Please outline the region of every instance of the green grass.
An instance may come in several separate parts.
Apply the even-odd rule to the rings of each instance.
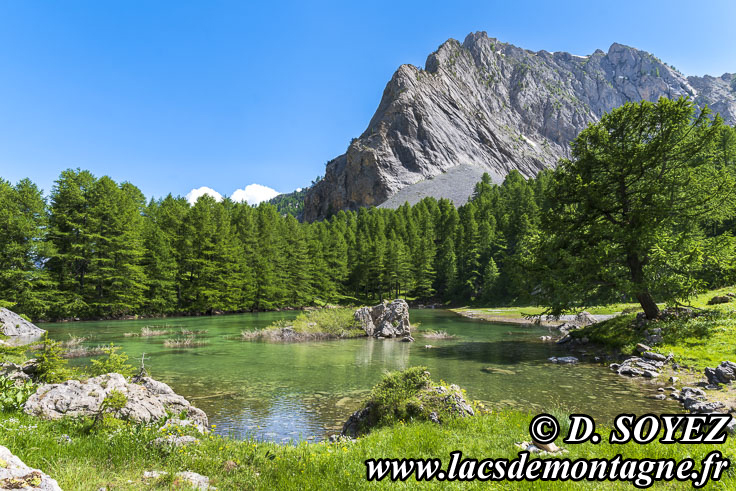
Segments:
[[[0,346],[0,363],[5,362],[10,362],[18,364],[24,363],[27,359],[26,352],[28,347],[22,346]]]
[[[117,428],[86,434],[86,423],[71,420],[43,421],[18,413],[0,413],[1,442],[30,466],[39,468],[56,479],[63,489],[140,489],[144,487],[142,476],[145,470],[160,470],[172,473],[188,470],[209,476],[212,484],[222,490],[249,489],[363,489],[369,487],[365,479],[365,460],[371,458],[440,458],[447,466],[450,451],[460,450],[468,458],[515,458],[519,450],[514,443],[529,440],[528,427],[532,415],[519,412],[506,411],[463,419],[452,420],[442,426],[432,423],[399,424],[377,430],[353,442],[280,445],[249,440],[240,441],[218,436],[204,437],[202,443],[182,450],[162,450],[150,446],[150,442],[161,433],[154,427],[121,424]],[[700,459],[714,449],[733,459],[736,455],[736,449],[732,440],[723,445],[687,445],[637,444],[609,445],[604,437],[602,444],[560,445],[570,451],[564,456],[570,458],[613,457],[620,453],[626,458],[694,458],[698,468]],[[503,483],[496,484],[498,489],[632,489],[629,483]],[[372,486],[408,489],[438,487],[438,482],[420,483],[413,480],[393,483],[386,481]],[[470,482],[439,485],[445,487],[469,489],[487,489],[488,483]],[[727,469],[722,489],[732,489],[736,484],[736,474],[733,469]],[[689,489],[689,484],[673,482],[654,487],[662,489]],[[152,483],[151,489],[169,489],[171,480],[165,478]],[[238,466],[229,472],[225,466],[226,461],[234,461]],[[599,427],[599,433],[605,437],[609,431]],[[62,435],[68,435],[72,441],[65,444]]]
[[[703,314],[693,319],[677,319],[666,321],[656,321],[649,326],[663,328],[664,341],[654,349],[664,354],[673,353],[678,362],[689,366],[694,370],[700,371],[707,366],[714,366],[725,360],[736,360],[736,301],[718,305],[708,305],[708,301],[715,296],[721,296],[736,290],[736,286],[702,292],[690,300],[688,305]],[[610,314],[624,312],[620,316],[570,333],[574,337],[586,337],[593,343],[618,352],[634,353],[636,344],[643,341],[643,333],[635,328],[636,313],[641,311],[640,305],[632,303],[618,303],[609,305],[588,307],[584,309],[595,315]],[[489,320],[496,318],[522,319],[528,316],[542,314],[545,307],[537,306],[526,307],[462,308],[453,310],[459,313],[472,312]],[[661,309],[665,304],[659,304]]]
[[[655,346],[654,350],[664,354],[673,353],[678,363],[687,365],[695,370],[700,371],[707,366],[714,366],[725,360],[736,360],[736,301],[719,305],[708,306],[707,302],[713,297],[735,290],[731,287],[705,292],[693,298],[690,304],[700,315],[693,318],[651,322],[647,327],[659,327],[663,329],[663,343]],[[635,314],[628,314],[572,332],[573,337],[588,337],[592,342],[627,353],[632,353],[637,343],[643,341],[643,334],[635,328]]]
[[[571,336],[575,338],[587,337],[592,343],[607,347],[615,350],[629,353],[633,353],[636,344],[642,341],[643,334],[635,328],[635,314],[626,314],[571,332]]]
[[[485,307],[481,308],[465,307],[454,309],[452,311],[463,312],[473,312],[478,314],[498,317],[517,318],[524,318],[529,316],[540,315],[544,313],[547,307],[539,306],[520,306],[518,307]],[[640,309],[639,304],[629,303],[618,303],[614,304],[597,306],[592,306],[581,309],[595,315],[605,315],[612,314]]]
[[[736,360],[736,310],[723,311],[715,310],[704,316],[684,321],[663,323],[664,331],[664,342],[656,348],[663,353],[673,352],[678,363],[687,365],[700,371],[707,366],[713,367],[725,360]]]
[[[303,341],[319,339],[331,339],[361,337],[366,335],[364,331],[354,317],[355,309],[347,307],[345,308],[331,308],[305,312],[300,314],[294,320],[280,320],[275,322],[267,328],[253,331],[242,331],[242,338],[246,340],[286,341]],[[284,329],[294,332],[292,339],[284,339]]]

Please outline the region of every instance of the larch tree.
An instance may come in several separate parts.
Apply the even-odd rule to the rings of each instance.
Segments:
[[[592,124],[577,137],[572,146],[572,159],[561,161],[550,184],[549,205],[543,224],[543,244],[538,254],[542,267],[543,294],[553,313],[602,301],[635,297],[649,319],[657,318],[660,312],[656,301],[680,301],[694,294],[698,286],[696,272],[709,253],[703,230],[704,224],[733,217],[735,192],[734,167],[727,157],[734,149],[721,145],[723,133],[732,131],[706,109],[697,114],[695,106],[689,99],[670,100],[662,98],[657,102],[628,103],[603,116],[599,123]]]

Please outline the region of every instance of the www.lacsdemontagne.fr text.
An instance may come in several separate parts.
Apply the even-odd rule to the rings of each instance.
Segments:
[[[628,482],[639,488],[648,488],[656,482],[669,481],[691,482],[693,487],[700,488],[710,481],[718,481],[731,462],[718,451],[710,452],[700,463],[700,471],[695,470],[695,460],[687,458],[681,460],[669,459],[625,459],[620,454],[610,459],[530,459],[528,451],[520,452],[516,459],[463,459],[460,451],[450,452],[450,464],[445,471],[440,459],[370,459],[365,461],[367,481],[380,481],[387,478],[393,481],[405,481],[413,476],[418,481],[537,481],[611,481]]]

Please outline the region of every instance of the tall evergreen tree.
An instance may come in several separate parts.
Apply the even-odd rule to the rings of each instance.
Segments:
[[[70,169],[62,172],[51,192],[51,201],[48,239],[53,247],[47,266],[60,291],[52,308],[53,315],[60,317],[77,316],[87,316],[93,314],[86,300],[89,287],[88,278],[93,255],[95,239],[90,211],[91,205],[89,196],[96,180],[90,172]]]
[[[0,178],[0,256],[0,303],[5,304],[16,312],[36,318],[45,315],[50,306],[50,299],[54,293],[52,283],[42,264],[49,252],[47,244],[44,240],[47,221],[46,205],[39,189],[28,179],[21,180],[14,186]]]

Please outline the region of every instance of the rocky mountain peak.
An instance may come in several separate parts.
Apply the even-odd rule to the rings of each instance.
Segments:
[[[407,200],[413,203],[428,195],[451,198],[458,205],[466,201],[481,173],[488,172],[495,181],[501,181],[509,171],[516,169],[527,178],[569,155],[569,144],[589,123],[597,121],[604,113],[629,101],[657,100],[661,97],[690,97],[701,107],[708,105],[730,124],[736,124],[736,83],[732,74],[715,77],[687,77],[649,53],[618,43],[611,44],[607,52],[596,50],[592,55],[576,55],[564,52],[529,51],[490,37],[484,32],[469,33],[462,43],[451,38],[427,57],[424,69],[402,64],[387,84],[376,112],[362,135],[350,143],[346,153],[328,163],[324,178],[306,194],[304,218],[308,220],[320,219],[341,209],[355,209],[368,205],[397,206]]]

